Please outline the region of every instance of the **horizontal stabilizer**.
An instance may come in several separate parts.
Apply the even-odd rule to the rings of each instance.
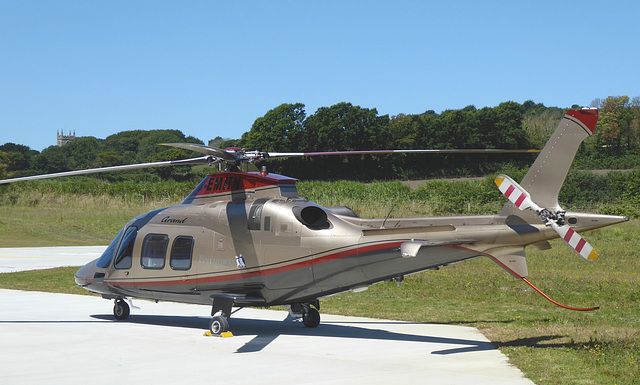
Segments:
[[[504,248],[491,251],[485,254],[491,258],[495,262],[513,276],[517,278],[523,278],[528,276],[528,271],[524,249],[520,248]]]
[[[423,247],[444,246],[453,245],[467,244],[473,242],[472,240],[447,240],[445,241],[410,241],[402,243],[400,247],[401,255],[404,258],[411,258],[416,257],[420,249]]]

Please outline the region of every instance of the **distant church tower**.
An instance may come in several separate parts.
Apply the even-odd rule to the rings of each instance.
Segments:
[[[64,130],[61,131],[63,132],[57,131],[57,147],[61,147],[75,139],[75,129],[72,134],[70,130],[68,135],[64,135]]]

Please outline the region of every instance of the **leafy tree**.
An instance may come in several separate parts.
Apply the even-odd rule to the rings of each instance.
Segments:
[[[510,101],[499,104],[494,110],[496,115],[493,124],[489,124],[487,128],[489,132],[489,137],[496,139],[492,143],[495,147],[510,148],[529,148],[530,146],[526,133],[522,128],[523,111],[521,105],[515,102]]]
[[[15,152],[23,154],[27,155],[26,154],[35,150],[31,150],[30,147],[23,145],[8,142],[0,146],[0,151],[7,152]]]
[[[49,146],[40,153],[32,158],[32,163],[31,168],[37,173],[50,173],[66,171],[70,171],[71,169],[69,158],[63,147],[53,146]]]
[[[363,108],[347,103],[339,103],[330,107],[319,108],[315,113],[304,120],[300,134],[293,137],[296,144],[291,150],[305,152],[352,150],[366,150],[387,148],[391,139],[388,115],[379,116],[377,110]],[[359,156],[350,156],[346,157],[326,156],[326,157],[297,160],[288,160],[284,166],[287,173],[314,178],[345,178],[366,177],[365,169],[371,174],[375,174],[380,165],[379,157],[367,156],[366,160]]]
[[[565,114],[566,110],[555,107],[545,107],[541,103],[532,108],[526,108],[525,106],[522,122],[522,127],[527,133],[532,148],[542,148],[549,138]]]
[[[104,167],[114,166],[123,164],[122,162],[122,158],[119,154],[114,151],[105,151],[98,153],[96,157],[91,166],[91,167],[95,168]]]
[[[392,116],[389,123],[393,147],[399,149],[412,149],[420,142],[421,134],[425,127],[419,115],[407,115],[402,113],[395,116]]]
[[[9,177],[10,177],[10,175],[8,171],[9,158],[8,153],[1,151],[0,152],[0,179],[5,179]]]
[[[294,104],[283,104],[267,112],[263,117],[257,118],[252,126],[250,131],[243,134],[239,143],[240,147],[250,150],[269,151],[281,151],[285,152],[298,151],[299,140],[306,114],[303,103],[298,103]]]
[[[167,150],[167,147],[158,145],[161,143],[177,143],[185,141],[185,136],[179,130],[153,130],[145,133],[145,135],[139,141],[136,157],[138,162],[147,162],[152,161],[157,154]]]
[[[38,151],[30,149],[28,146],[11,143],[6,143],[0,146],[0,151],[7,153],[8,159],[6,164],[7,168],[7,171],[14,173],[17,171],[20,175],[27,173],[30,168],[30,164],[31,158],[39,153]]]
[[[596,136],[598,145],[607,149],[609,153],[620,155],[626,150],[630,150],[634,151],[638,149],[640,118],[640,104],[634,98],[635,105],[631,102],[630,97],[626,96],[610,96],[600,102],[600,114],[597,126]]]
[[[227,139],[222,141],[221,141],[217,147],[221,149],[231,148],[238,147],[242,148],[242,143],[241,145],[242,140],[240,139]]]
[[[464,149],[463,148],[477,148],[480,141],[480,127],[475,112],[477,111],[474,106],[469,106],[464,109],[458,110],[449,110],[444,112],[441,116],[441,124],[435,135],[436,143],[434,143],[437,148]]]
[[[207,145],[211,147],[221,148],[220,147],[220,145],[225,139],[219,136],[217,136],[213,139],[209,140]]]
[[[314,115],[309,116],[304,123],[301,146],[304,151],[366,150],[379,149],[385,148],[389,143],[391,136],[389,129],[389,115],[378,116],[377,110],[364,108],[343,102],[332,106],[319,108]]]
[[[130,131],[123,131],[113,135],[108,136],[103,142],[104,148],[115,152],[120,156],[124,164],[134,163],[136,161],[139,143],[146,132],[141,130],[134,130]]]
[[[69,157],[68,164],[71,169],[82,169],[91,167],[98,155],[102,150],[102,141],[94,137],[80,137],[61,147],[60,147],[64,153]]]
[[[11,172],[16,171],[27,170],[29,167],[29,163],[28,159],[24,154],[17,152],[6,152],[7,161],[6,166],[7,164],[7,171]]]

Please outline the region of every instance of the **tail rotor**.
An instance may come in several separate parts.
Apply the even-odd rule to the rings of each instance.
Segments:
[[[546,208],[542,208],[532,200],[530,194],[516,182],[508,176],[502,174],[495,178],[495,182],[499,189],[518,209],[523,210],[529,209],[535,212],[543,223],[556,231],[562,240],[566,243],[579,255],[584,259],[591,262],[597,260],[598,255],[590,244],[569,226],[565,222],[565,217],[566,211],[561,209],[553,211]]]

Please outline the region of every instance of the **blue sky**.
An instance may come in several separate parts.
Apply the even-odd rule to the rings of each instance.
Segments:
[[[207,142],[214,137],[237,138],[250,129],[253,121],[281,103],[305,103],[307,116],[324,107],[345,101],[391,115],[462,108],[472,104],[479,108],[511,100],[521,103],[530,99],[549,106],[589,105],[593,99],[614,95],[640,96],[638,1],[535,1],[248,1],[0,1],[0,143],[15,142],[39,150],[55,143],[57,129],[100,138],[125,130],[174,128]]]

